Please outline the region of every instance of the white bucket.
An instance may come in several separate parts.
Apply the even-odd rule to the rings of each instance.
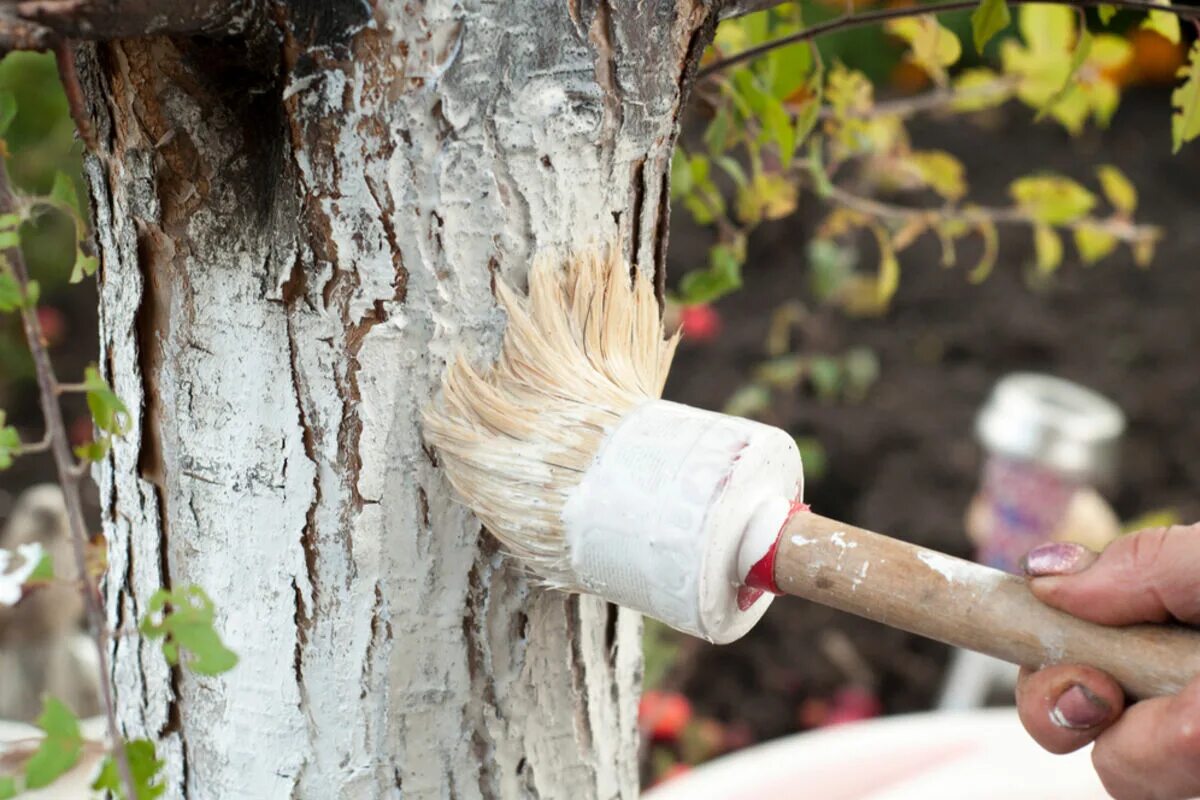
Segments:
[[[1013,708],[954,712],[934,712],[891,717],[842,725],[780,739],[720,758],[666,782],[643,795],[648,800],[967,800],[1108,800],[1109,796],[1091,768],[1090,748],[1063,757],[1046,753],[1026,735]]]

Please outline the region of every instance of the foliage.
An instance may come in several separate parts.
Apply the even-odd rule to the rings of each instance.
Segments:
[[[211,599],[199,586],[189,586],[172,591],[158,590],[150,599],[148,611],[139,628],[142,634],[151,640],[163,639],[162,648],[168,663],[175,665],[181,662],[180,650],[186,650],[191,656],[184,662],[192,672],[202,675],[217,675],[232,669],[237,663],[237,656],[225,646],[214,627],[215,609]]]
[[[1132,46],[1122,33],[1089,30],[1084,14],[1065,5],[1023,5],[1013,14],[1004,0],[985,0],[974,10],[966,27],[961,17],[905,16],[888,21],[882,29],[908,69],[924,75],[931,88],[915,97],[879,102],[871,75],[810,41],[797,41],[716,73],[697,89],[711,116],[704,134],[678,151],[672,170],[672,195],[700,224],[714,227],[717,237],[706,267],[684,274],[675,299],[682,304],[709,303],[742,286],[747,238],[758,225],[792,214],[806,190],[833,206],[809,247],[809,274],[824,300],[854,315],[885,313],[901,279],[903,251],[921,236],[934,236],[941,244],[943,265],[959,265],[958,244],[974,239],[979,256],[965,274],[973,283],[987,279],[999,253],[1001,228],[1024,227],[1034,235],[1036,273],[1053,273],[1065,258],[1068,237],[1083,264],[1093,264],[1125,246],[1139,265],[1148,263],[1160,231],[1135,220],[1136,191],[1115,165],[1099,170],[1100,194],[1074,177],[1040,172],[1013,176],[1010,206],[986,207],[970,201],[969,175],[955,154],[915,147],[905,125],[914,114],[973,115],[1012,100],[1031,108],[1035,122],[1046,118],[1076,136],[1089,124],[1106,126],[1120,102],[1121,73],[1132,57]],[[788,5],[722,23],[705,63],[711,64],[766,42],[800,35],[818,5]],[[1176,146],[1200,134],[1200,61],[1194,55],[1174,96]],[[1142,26],[1178,43],[1178,17],[1166,9],[1142,15]],[[972,61],[959,38],[966,35],[982,57]],[[859,269],[863,251],[873,251],[873,270]],[[903,198],[904,202],[881,201],[882,196]]]
[[[0,470],[10,467],[15,458],[55,448],[57,468],[64,492],[75,494],[75,503],[68,502],[69,514],[78,514],[78,482],[84,479],[86,462],[107,458],[115,438],[127,434],[133,422],[128,409],[95,365],[85,368],[82,383],[59,383],[49,360],[47,339],[42,324],[41,283],[29,275],[43,274],[54,289],[94,274],[99,263],[89,252],[89,228],[77,189],[78,153],[69,142],[71,124],[61,88],[56,86],[53,58],[13,54],[0,63],[0,137],[0,154],[21,153],[12,165],[17,185],[10,184],[8,169],[0,169],[0,316],[0,366],[8,363],[36,370],[42,407],[46,412],[44,441],[26,444],[0,408]],[[155,593],[139,632],[149,640],[161,639],[164,655],[173,666],[180,663],[182,649],[189,654],[182,662],[196,674],[217,675],[235,667],[238,657],[224,645],[213,625],[215,610],[207,595],[195,586]],[[84,747],[100,745],[84,741],[77,718],[61,701],[48,696],[38,723],[45,734],[18,776],[0,777],[0,800],[25,790],[47,787],[77,763]],[[166,792],[158,777],[163,765],[151,740],[121,741],[112,707],[106,708],[110,751],[93,787],[125,800],[150,800]],[[75,448],[76,464],[61,456],[69,448],[60,403],[63,395],[82,394],[97,433],[94,442]],[[99,603],[96,583],[107,566],[102,535],[75,548],[83,594],[89,605]],[[46,557],[14,579],[20,592],[30,590],[34,584],[57,580],[51,559]],[[46,236],[57,242],[68,241],[70,256],[62,262],[44,261]],[[103,675],[105,652],[111,631],[93,630]],[[33,358],[12,359],[11,354],[19,337]],[[81,534],[86,528],[82,518],[71,518],[71,531]],[[68,146],[62,145],[51,132],[66,130]],[[53,85],[31,94],[27,89],[50,80]],[[93,616],[103,616],[103,609],[92,605]],[[36,116],[39,109],[49,114],[50,120]]]
[[[92,786],[93,790],[109,792],[113,798],[121,800],[153,800],[165,793],[166,787],[161,783],[160,772],[165,763],[157,757],[155,744],[151,740],[139,739],[125,743],[130,767],[135,784],[135,795],[131,798],[122,786],[116,763],[111,756],[106,758]]]

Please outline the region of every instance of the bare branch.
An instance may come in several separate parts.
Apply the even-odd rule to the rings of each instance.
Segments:
[[[746,15],[784,4],[791,0],[731,0],[722,7],[719,17],[723,20]]]
[[[21,321],[34,364],[49,448],[53,456],[63,494],[71,530],[71,543],[86,605],[90,632],[96,648],[99,672],[105,679],[100,681],[108,730],[114,757],[128,798],[137,797],[122,736],[117,723],[111,687],[109,681],[107,620],[98,589],[88,570],[86,551],[88,540],[82,507],[79,482],[83,476],[71,453],[68,434],[58,400],[57,385],[39,318],[31,303],[21,309]],[[7,249],[3,254],[22,292],[26,293],[29,283],[28,272],[20,246]],[[19,208],[19,202],[12,191],[4,161],[0,158],[0,213],[12,213]]]
[[[772,40],[724,58],[701,69],[696,76],[700,79],[729,67],[755,58],[777,48],[812,39],[835,31],[878,24],[892,19],[970,9],[978,5],[980,0],[950,0],[946,2],[883,9],[854,15],[844,15],[809,27],[794,34]],[[1083,9],[1105,5],[1123,9],[1141,11],[1166,11],[1196,22],[1200,27],[1200,6],[1165,6],[1151,0],[1008,0],[1009,5],[1049,4],[1064,5]],[[767,0],[746,0],[726,7],[721,13],[726,17],[739,15],[726,13],[729,9],[746,7],[744,14],[782,4]]]
[[[263,0],[16,0],[4,0],[0,14],[0,45],[12,49],[44,50],[65,39],[102,40],[165,34],[188,34],[218,36],[233,36],[248,30]]]

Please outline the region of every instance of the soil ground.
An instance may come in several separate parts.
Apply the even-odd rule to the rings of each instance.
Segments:
[[[795,218],[755,232],[743,289],[717,303],[725,331],[713,341],[682,347],[666,396],[718,410],[766,357],[763,343],[772,312],[784,302],[797,299],[813,314],[796,344],[800,352],[838,354],[858,345],[874,350],[881,375],[861,403],[824,404],[805,391],[777,392],[765,420],[821,442],[828,456],[825,476],[807,483],[806,498],[819,512],[963,556],[970,549],[962,531],[962,514],[977,485],[982,456],[972,437],[972,420],[996,379],[1014,370],[1051,372],[1093,387],[1121,405],[1130,420],[1118,485],[1109,497],[1124,520],[1155,509],[1174,508],[1184,520],[1200,519],[1200,331],[1198,254],[1200,250],[1200,147],[1170,156],[1167,93],[1145,90],[1129,94],[1109,130],[1071,139],[1050,124],[1033,125],[1030,111],[1011,107],[987,126],[926,122],[911,127],[915,147],[947,149],[965,162],[976,202],[1002,205],[1010,179],[1044,167],[1094,186],[1093,165],[1112,162],[1126,172],[1140,189],[1139,219],[1167,229],[1152,268],[1138,270],[1126,252],[1086,269],[1072,253],[1050,284],[1033,289],[1028,278],[1033,246],[1027,230],[1002,229],[1000,260],[994,273],[982,286],[968,284],[963,268],[942,269],[936,242],[925,237],[901,256],[904,274],[891,311],[876,320],[851,319],[817,305],[806,288],[805,250],[809,232],[826,211],[809,197]],[[943,646],[792,598],[777,601],[761,625],[742,641],[722,648],[692,643],[665,680],[688,695],[699,713],[749,728],[756,740],[803,729],[805,700],[826,697],[841,685],[865,683],[877,693],[887,714],[928,708],[937,692],[948,654]],[[685,213],[676,213],[671,245],[672,276],[704,261],[707,233],[693,229]]]

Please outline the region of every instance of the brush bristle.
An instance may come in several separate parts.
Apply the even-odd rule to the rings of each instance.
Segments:
[[[450,366],[444,379],[442,401],[425,411],[425,431],[458,494],[502,543],[548,585],[570,590],[579,588],[573,576],[561,514],[569,492],[579,484],[607,435],[630,409],[661,395],[679,336],[665,337],[653,288],[639,273],[634,279],[615,248],[572,255],[565,263],[550,256],[538,256],[529,275],[529,296],[523,298],[499,281],[496,294],[509,319],[499,359],[489,371],[480,373],[460,357]]]

